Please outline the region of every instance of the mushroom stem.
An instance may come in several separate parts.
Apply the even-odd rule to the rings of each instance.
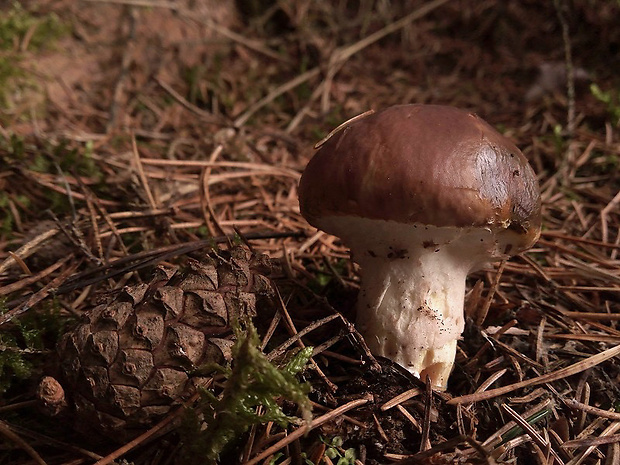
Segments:
[[[348,217],[340,219],[342,240],[351,250],[353,258],[361,267],[361,288],[357,305],[357,325],[372,353],[391,359],[424,380],[428,374],[435,389],[444,390],[455,359],[457,342],[464,328],[464,300],[467,273],[479,268],[490,260],[501,258],[506,247],[504,239],[496,237],[488,227],[436,227],[419,223],[406,225],[388,221]],[[324,227],[329,228],[334,217],[323,218]]]
[[[403,366],[423,380],[429,375],[434,388],[444,390],[455,359],[457,341],[464,328],[463,310],[466,278],[469,269],[447,252],[431,250],[411,258],[364,257],[358,260],[361,266],[362,286],[357,307],[357,324],[373,354],[384,356]]]

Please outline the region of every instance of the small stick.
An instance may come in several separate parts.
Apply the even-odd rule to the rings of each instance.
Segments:
[[[143,167],[137,146],[135,135],[132,132],[131,138],[132,150],[134,157],[137,172],[147,197],[148,202],[152,210],[158,209],[145,173]]]
[[[422,427],[418,421],[414,418],[408,410],[401,405],[400,404],[396,406],[396,407],[403,416],[419,431],[417,432],[422,432]]]
[[[584,452],[569,462],[569,465],[576,465],[580,464],[596,449],[596,445],[589,445]],[[614,422],[606,428],[599,436],[601,438],[610,436],[617,431],[620,427],[620,422]]]
[[[131,271],[136,271],[173,257],[193,252],[201,249],[210,248],[215,244],[225,243],[231,240],[233,236],[220,236],[210,239],[176,244],[169,246],[165,246],[155,250],[149,250],[137,253],[114,261],[104,266],[82,272],[72,277],[70,282],[58,288],[55,293],[59,294],[69,292],[75,289],[96,283],[102,280],[125,274]],[[304,234],[298,232],[254,232],[243,235],[248,239],[252,240],[261,239],[292,237],[297,237]],[[130,265],[118,270],[113,269],[124,264]],[[89,279],[85,279],[98,273],[104,273]],[[139,260],[145,260],[138,263],[129,264]],[[85,281],[78,282],[74,282],[83,279]],[[103,272],[110,270],[107,274]]]
[[[249,107],[238,117],[234,120],[233,125],[236,128],[240,128],[258,111],[270,103],[281,95],[291,90],[309,80],[320,74],[320,67],[316,67],[305,72],[278,87]]]
[[[156,77],[155,80],[160,86],[174,98],[177,102],[188,110],[205,120],[206,123],[222,125],[227,125],[227,123],[221,119],[211,113],[205,111],[194,105],[188,101],[180,94],[169,85],[161,79]],[[91,1],[93,0],[86,0]]]
[[[9,440],[13,442],[27,453],[37,465],[48,465],[39,454],[25,441],[18,435],[12,431],[8,425],[4,422],[0,420],[0,434],[4,436]]]
[[[200,396],[200,392],[197,392],[179,408],[167,416],[150,429],[113,452],[97,461],[94,465],[106,465],[111,463],[148,439],[152,437],[179,417],[185,413],[187,407],[197,401]],[[212,377],[204,386],[204,388],[208,388],[213,381]]]
[[[57,234],[60,230],[54,227],[38,235],[11,254],[0,264],[0,274],[4,273],[8,269],[15,264],[19,264],[19,259],[23,260],[37,251],[39,248],[38,246]]]
[[[358,41],[353,44],[343,48],[336,49],[330,58],[328,68],[324,82],[321,106],[323,112],[327,113],[328,100],[331,89],[331,82],[344,63],[351,57],[374,43],[391,34],[403,28],[412,22],[417,20],[425,16],[450,0],[434,0],[427,3],[418,8],[407,15]]]
[[[282,315],[291,335],[301,348],[305,348],[305,344],[300,339],[299,334],[289,313],[278,289],[275,289],[280,304],[279,308]],[[334,383],[329,380],[311,356],[310,361],[312,367],[327,386],[331,392],[335,392],[338,388]],[[337,314],[332,316],[337,317]]]
[[[274,333],[282,317],[280,312],[275,312],[270,324],[269,328],[268,328],[264,337],[261,344],[261,351],[264,351],[266,347]]]
[[[566,448],[575,448],[587,446],[595,446],[620,442],[620,434],[613,434],[613,435],[597,437],[598,438],[592,438],[576,439],[567,441],[562,444],[561,447]]]
[[[339,125],[334,129],[326,136],[314,145],[314,149],[318,149],[334,135],[351,124],[361,119],[374,113],[375,111],[371,109],[353,117],[344,122]]]
[[[425,405],[423,422],[422,435],[420,447],[420,453],[431,449],[430,436],[431,411],[432,409],[432,385],[431,380],[429,375],[426,376],[426,381],[424,401]]]
[[[423,392],[420,388],[412,388],[396,396],[383,404],[380,408],[383,411],[389,410],[391,408],[401,404],[403,402],[417,396]]]
[[[507,372],[507,371],[506,367],[494,373],[490,376],[482,383],[480,385],[476,390],[475,393],[483,392],[484,391],[488,389],[492,384],[500,378]]]
[[[506,404],[502,404],[502,409],[524,430],[541,449],[545,450],[549,449],[549,451],[554,458],[558,463],[562,465],[564,463],[555,450],[549,448],[549,443],[522,417],[514,410]]]
[[[255,465],[264,459],[316,428],[340,416],[346,412],[367,403],[372,399],[368,396],[363,398],[357,399],[347,403],[319,417],[312,420],[311,423],[306,423],[292,432],[281,440],[264,451],[249,461],[242,464],[244,465]],[[95,464],[99,465],[103,464]]]
[[[604,418],[611,419],[616,421],[620,421],[620,413],[613,411],[609,411],[588,405],[578,401],[574,399],[561,399],[568,407],[578,409],[596,416]]]
[[[136,37],[137,21],[137,13],[133,7],[127,5],[128,14],[122,16],[128,17],[129,27],[129,34],[123,41],[125,44],[122,55],[120,71],[115,85],[109,110],[109,119],[105,129],[108,134],[116,127],[117,123],[120,104],[129,72],[133,59],[133,52],[136,47],[134,41]]]
[[[225,235],[225,233],[215,214],[211,201],[208,181],[212,171],[212,166],[208,166],[202,169],[200,177],[200,183],[201,189],[200,202],[205,224],[208,229],[211,236]],[[219,144],[212,152],[209,158],[209,162],[214,162],[223,150],[223,145]],[[210,219],[213,223],[212,226]]]
[[[315,329],[335,319],[339,318],[339,314],[334,314],[315,321],[311,324],[299,331],[278,347],[272,350],[267,356],[268,360],[272,361],[279,356],[283,354],[286,350],[290,346],[304,336]]]
[[[574,364],[550,373],[509,385],[487,391],[482,393],[466,395],[451,399],[447,403],[451,405],[462,403],[471,403],[489,399],[506,394],[520,388],[532,386],[551,382],[582,372],[616,356],[620,355],[620,345],[618,345],[594,355]]]
[[[484,447],[491,448],[489,447],[495,448],[500,444],[505,443],[513,437],[515,433],[511,433],[518,427],[514,421],[510,421],[486,439],[482,444]],[[522,416],[531,421],[536,417],[540,418],[545,416],[545,411],[547,411],[553,407],[553,402],[549,397],[541,402],[525,411]]]
[[[14,318],[24,313],[52,293],[58,285],[66,279],[70,274],[74,272],[78,265],[73,265],[64,271],[38,291],[28,297],[26,301],[22,303],[19,307],[14,308],[4,313],[0,314],[0,326],[10,321]]]
[[[25,287],[37,282],[43,278],[49,275],[55,271],[67,262],[72,256],[66,256],[66,257],[46,268],[40,272],[36,274],[15,282],[5,285],[7,286],[0,287],[0,296],[4,296],[17,291]]]
[[[503,271],[506,265],[506,260],[503,260],[499,266],[497,270],[496,274],[491,287],[482,307],[479,311],[476,316],[476,325],[481,326],[486,318],[492,302],[500,282]]]

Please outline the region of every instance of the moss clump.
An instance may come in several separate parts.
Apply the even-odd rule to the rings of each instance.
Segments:
[[[58,309],[53,302],[40,311],[28,313],[20,318],[11,321],[0,332],[0,396],[20,381],[30,378],[35,370],[43,361],[40,355],[53,348],[70,320],[60,316]],[[3,299],[0,303],[0,315],[8,310]]]
[[[9,7],[0,8],[0,108],[10,108],[18,97],[29,89],[37,88],[36,83],[29,77],[29,73],[22,65],[22,55],[26,52],[35,52],[51,48],[58,39],[70,32],[70,28],[66,25],[54,14],[39,15],[24,8],[20,2],[15,1]]]
[[[55,14],[48,14],[39,16],[25,9],[19,2],[15,1],[11,5],[8,11],[4,11],[0,18],[0,50],[15,50],[22,44],[25,38],[29,35],[27,46],[27,50],[34,51],[40,50],[50,46],[53,42],[67,33],[68,29]]]
[[[200,408],[204,413],[207,429],[201,429],[201,421],[197,415],[188,415],[183,434],[185,463],[193,462],[199,457],[207,463],[215,463],[224,449],[255,424],[274,422],[283,427],[299,419],[285,414],[278,402],[284,399],[294,402],[298,405],[305,420],[310,421],[309,386],[298,381],[295,376],[307,363],[312,354],[312,348],[306,348],[297,353],[282,369],[273,365],[259,348],[259,339],[255,329],[250,323],[245,331],[236,330],[237,341],[233,349],[233,370],[227,370],[229,375],[222,395],[218,399],[209,392],[204,392],[203,398]],[[258,406],[263,406],[262,416],[255,413]]]

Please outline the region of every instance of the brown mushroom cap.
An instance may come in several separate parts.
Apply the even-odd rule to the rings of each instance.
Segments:
[[[301,213],[313,225],[322,229],[320,218],[325,217],[351,216],[405,223],[419,223],[436,226],[485,227],[498,231],[509,229],[522,238],[516,250],[529,248],[538,238],[540,226],[540,197],[538,183],[534,172],[521,152],[512,142],[474,114],[451,107],[434,105],[401,105],[388,108],[353,122],[327,140],[310,161],[301,179],[299,193]],[[337,235],[339,231],[326,231]]]

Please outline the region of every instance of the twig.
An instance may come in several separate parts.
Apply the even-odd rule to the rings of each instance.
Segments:
[[[310,332],[327,323],[331,321],[340,317],[340,314],[333,314],[321,319],[315,321],[298,332],[284,342],[279,346],[271,351],[267,356],[268,360],[272,361],[281,355],[295,342]]]
[[[423,17],[444,4],[451,0],[435,0],[425,4],[421,7],[400,19],[371,34],[357,42],[346,47],[337,49],[331,55],[326,76],[324,80],[322,101],[321,108],[323,113],[327,113],[328,109],[328,100],[331,89],[331,83],[337,73],[348,59],[365,48],[385,37],[401,29],[410,23]]]
[[[66,263],[72,256],[66,256],[66,257],[48,267],[36,274],[15,282],[2,287],[0,287],[0,296],[4,296],[17,291],[36,282],[49,275]]]
[[[23,304],[4,313],[0,314],[0,326],[10,321],[14,318],[24,313],[52,293],[58,285],[66,279],[69,275],[75,271],[77,265],[73,265],[65,270],[41,289],[27,298],[27,299]],[[67,261],[70,257],[66,257]]]
[[[561,399],[568,407],[578,409],[596,416],[604,418],[611,419],[616,421],[620,421],[620,413],[613,411],[609,411],[585,404],[574,399]]]
[[[431,411],[432,409],[432,385],[431,380],[428,374],[425,381],[424,404],[424,413],[422,431],[422,435],[420,443],[420,452],[423,452],[427,450],[431,449],[430,436]]]
[[[506,404],[502,404],[502,408],[530,437],[541,449],[545,450],[549,448],[549,443],[536,431],[533,428],[529,423],[514,410]],[[558,463],[563,465],[564,463],[555,450],[554,451],[551,447],[550,452]]]
[[[102,456],[91,451],[78,446],[78,445],[67,443],[17,425],[12,424],[10,427],[15,433],[32,439],[38,443],[51,446],[63,451],[63,452],[72,451],[96,461],[102,458]],[[35,403],[40,403],[36,399]]]
[[[573,137],[575,130],[575,76],[572,58],[572,50],[569,26],[563,11],[565,5],[563,0],[554,0],[554,4],[559,21],[561,26],[564,49],[567,85],[567,96],[568,100],[567,119],[567,131],[570,138]]]
[[[290,177],[299,181],[300,176],[300,172],[284,167],[257,163],[222,161],[196,160],[173,160],[146,158],[141,158],[143,165],[149,165],[169,167],[198,168],[208,167],[229,168],[242,168],[251,171],[255,171],[271,173],[278,175]]]
[[[147,198],[149,205],[151,209],[156,210],[157,206],[145,173],[143,167],[137,145],[135,134],[132,133],[131,138],[132,148],[132,152],[134,157],[135,165],[139,178],[141,182]]]
[[[600,213],[601,221],[601,235],[604,243],[608,241],[608,216],[610,212],[615,211],[620,203],[620,190],[609,203],[602,209]]]
[[[279,309],[283,317],[285,323],[295,342],[297,342],[300,347],[304,348],[305,346],[299,337],[295,338],[298,334],[297,330],[278,289],[275,288],[279,303]],[[335,392],[338,388],[334,383],[329,380],[311,356],[310,361],[311,366],[316,372],[332,393]],[[334,319],[338,315],[333,315]]]
[[[226,235],[216,216],[211,202],[209,186],[208,180],[212,170],[212,166],[208,166],[202,169],[200,177],[200,184],[201,188],[200,193],[200,199],[201,207],[206,227],[207,227],[211,236]],[[212,152],[209,158],[209,162],[214,162],[223,150],[223,145],[219,144]]]
[[[323,99],[324,101],[330,90],[330,84],[337,72],[350,57],[382,38],[404,27],[412,21],[419,19],[450,0],[435,0],[414,11],[408,15],[361,40],[351,45],[344,48],[338,49],[332,54],[326,77],[321,85],[323,88]],[[309,80],[318,75],[321,71],[319,66],[309,70],[275,89],[257,102],[252,105],[234,120],[234,127],[242,127],[252,115],[281,95]]]
[[[429,458],[436,454],[453,448],[462,443],[468,443],[487,460],[488,465],[494,465],[496,462],[488,454],[477,441],[470,437],[463,435],[458,436],[436,445],[429,449],[397,462],[393,465],[428,465],[430,462]]]
[[[51,229],[38,235],[25,244],[4,260],[0,266],[0,275],[13,265],[16,264],[18,259],[24,259],[36,252],[39,248],[39,246],[49,239],[55,236],[60,230],[57,228],[49,228]]]
[[[123,41],[126,45],[123,52],[120,71],[115,85],[109,112],[109,119],[106,128],[106,132],[110,132],[115,128],[118,118],[118,112],[122,95],[131,64],[134,46],[134,41],[136,34],[137,13],[133,7],[128,6],[129,14],[124,16],[128,17],[129,21],[129,32],[128,37]]]
[[[72,277],[64,284],[55,289],[56,296],[100,282],[107,279],[145,268],[174,257],[190,253],[202,249],[210,249],[215,244],[226,243],[232,241],[232,236],[222,236],[204,240],[187,242],[145,251],[121,258],[106,265],[79,273]],[[303,232],[266,232],[246,233],[245,237],[252,240],[259,239],[294,237],[304,236]],[[25,299],[19,299],[15,301],[7,302],[7,307],[12,308],[23,303]],[[6,314],[0,316],[0,325],[3,323],[2,319]]]
[[[123,5],[151,8],[163,8],[175,11],[181,16],[187,19],[197,22],[206,26],[223,36],[248,48],[280,61],[285,60],[281,55],[264,46],[258,41],[249,39],[222,26],[207,18],[197,18],[195,14],[191,11],[180,7],[179,3],[170,1],[140,0],[83,0],[94,3],[103,3]]]
[[[284,438],[261,453],[249,461],[242,464],[245,465],[255,465],[279,450],[316,428],[324,424],[337,418],[346,412],[365,404],[372,400],[370,395],[363,398],[357,399],[332,410],[326,414],[312,420],[309,424],[305,424],[292,432]]]
[[[19,447],[25,451],[32,459],[36,464],[41,465],[48,465],[39,454],[25,441],[18,435],[12,431],[8,425],[4,422],[0,420],[0,434],[4,436],[9,440],[13,442]]]
[[[583,453],[577,456],[567,463],[567,465],[577,465],[582,463],[588,455],[589,455],[593,452],[596,446],[590,444]],[[609,436],[616,432],[620,427],[620,422],[615,422],[603,430],[600,435],[601,438]]]
[[[595,366],[607,360],[620,355],[620,344],[574,364],[556,371],[538,377],[480,393],[461,396],[450,399],[447,403],[451,405],[463,403],[471,403],[489,399],[506,394],[520,388],[537,385],[554,381],[579,373]]]
[[[199,108],[188,101],[169,85],[165,82],[158,78],[154,80],[179,103],[188,110],[200,117],[207,123],[221,125],[228,125],[228,123],[221,117],[212,114]]]
[[[494,448],[501,444],[506,442],[516,435],[515,430],[517,427],[516,422],[510,421],[486,439],[482,444],[486,448]],[[544,412],[549,411],[553,406],[553,399],[547,398],[533,407],[525,411],[522,416],[530,422],[532,418],[544,416]],[[539,415],[541,411],[543,415]]]
[[[109,464],[118,458],[122,456],[140,444],[154,436],[186,412],[186,408],[194,403],[200,396],[200,392],[197,392],[180,407],[176,410],[168,415],[158,423],[150,429],[129,442],[96,462],[95,465],[105,465]],[[213,380],[212,378],[205,383],[205,388],[209,387]]]
[[[566,448],[577,448],[587,446],[595,446],[609,444],[613,443],[620,442],[620,434],[613,434],[613,435],[597,437],[598,438],[592,438],[576,439],[567,441],[562,444],[561,447]]]
[[[320,73],[320,69],[318,66],[299,75],[293,79],[281,85],[259,100],[250,106],[239,116],[234,120],[233,125],[236,129],[242,127],[247,121],[253,115],[262,108],[270,103],[281,95],[291,90],[316,76]]]
[[[385,411],[404,402],[409,399],[419,395],[423,391],[419,388],[412,388],[398,395],[386,402],[381,406],[381,410]]]
[[[399,404],[396,407],[399,412],[420,432],[422,433],[423,429],[422,427],[418,421],[406,408]]]
[[[492,384],[500,378],[507,372],[507,371],[506,367],[492,374],[482,383],[480,385],[476,390],[475,393],[478,393],[486,391]]]

